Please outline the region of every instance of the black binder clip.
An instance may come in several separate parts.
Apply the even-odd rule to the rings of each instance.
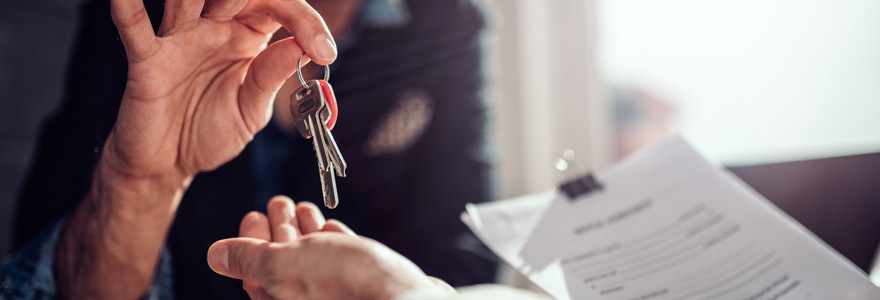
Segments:
[[[560,185],[559,189],[564,193],[565,193],[569,200],[573,200],[585,195],[598,191],[600,191],[605,187],[594,177],[592,173],[588,173]]]
[[[603,189],[603,185],[594,177],[592,173],[588,173],[584,175],[577,176],[572,180],[562,183],[558,188],[567,196],[570,201],[586,195]],[[570,174],[576,168],[575,163],[575,154],[573,149],[567,149],[563,151],[562,156],[557,159],[554,166],[556,169],[564,174]]]

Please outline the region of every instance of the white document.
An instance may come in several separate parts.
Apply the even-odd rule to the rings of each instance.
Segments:
[[[610,171],[597,175],[604,189],[572,200],[554,193],[469,207],[463,219],[490,248],[557,299],[677,300],[682,299],[845,299],[875,288],[866,275],[796,222],[736,178],[705,161],[680,138],[674,138],[632,158]]]
[[[553,199],[556,195],[555,191],[548,192],[512,199],[475,205],[469,204],[465,213],[461,216],[464,223],[495,253],[512,266],[521,271],[527,263],[518,255],[528,237]],[[569,299],[562,270],[557,263],[541,271],[528,274],[530,280],[556,299]]]

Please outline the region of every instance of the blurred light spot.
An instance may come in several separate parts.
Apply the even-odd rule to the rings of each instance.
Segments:
[[[420,89],[409,89],[400,94],[397,103],[379,123],[372,133],[367,146],[367,154],[371,156],[388,155],[404,152],[410,148],[421,138],[430,123],[433,113],[433,101],[429,93]]]

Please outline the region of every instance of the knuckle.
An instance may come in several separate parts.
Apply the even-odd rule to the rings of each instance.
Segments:
[[[142,22],[148,20],[148,16],[146,10],[142,9],[138,9],[131,12],[126,13],[122,12],[118,12],[115,14],[113,19],[116,25],[121,29],[127,29],[135,26]]]

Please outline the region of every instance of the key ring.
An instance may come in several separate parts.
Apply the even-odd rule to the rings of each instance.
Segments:
[[[300,57],[297,64],[297,75],[303,87],[307,90],[310,88],[308,86],[302,75],[301,64],[302,59],[306,53],[302,53]],[[324,65],[325,71],[324,77],[323,81],[328,81],[329,79],[329,71],[330,73],[329,65]]]

